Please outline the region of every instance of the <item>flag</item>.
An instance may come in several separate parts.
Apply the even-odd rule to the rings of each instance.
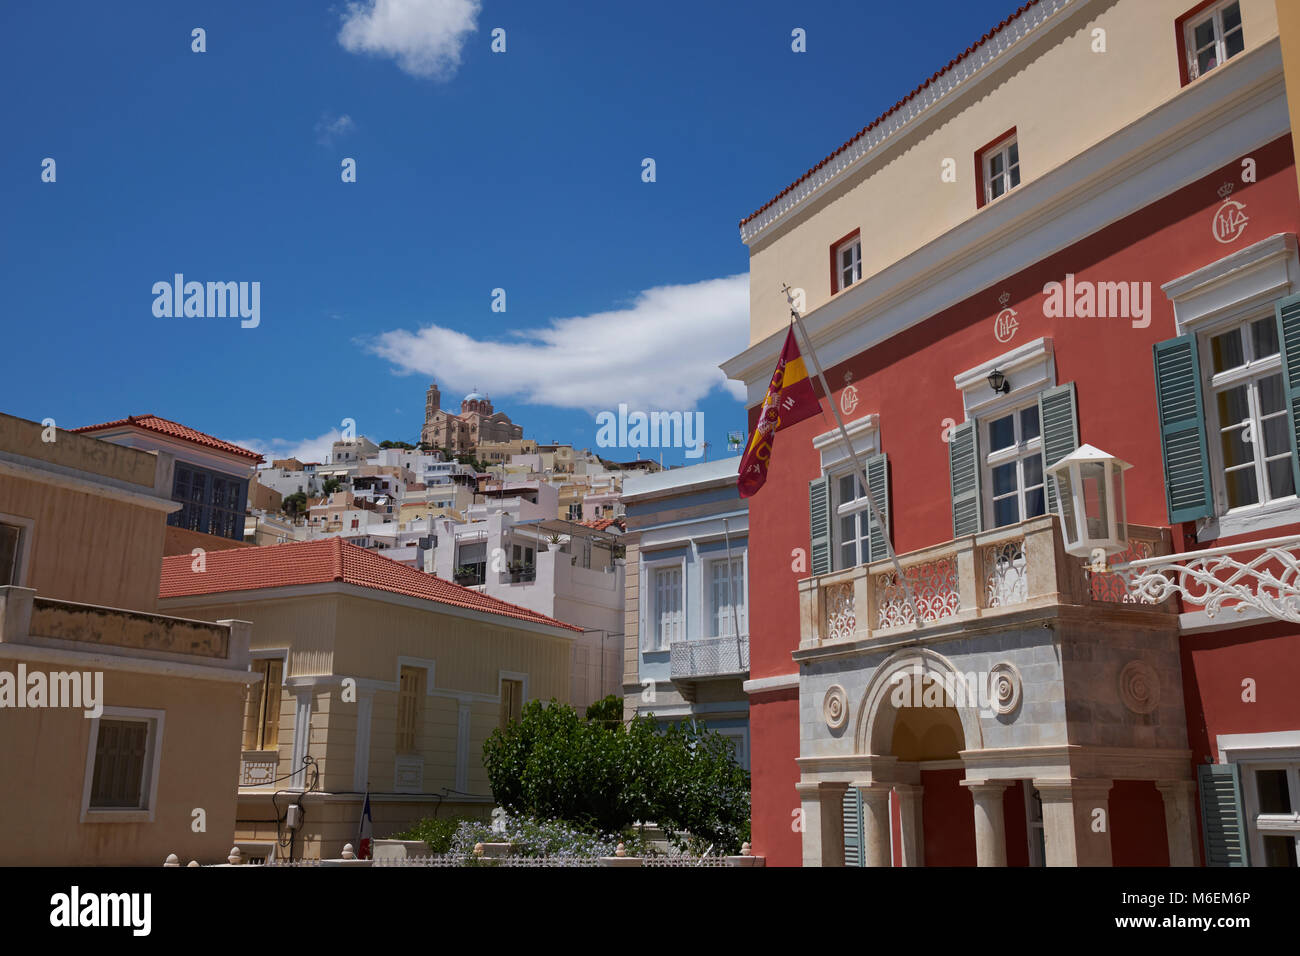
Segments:
[[[373,824],[368,792],[367,792],[364,803],[360,823],[357,859],[370,859],[373,828]]]
[[[765,482],[775,434],[780,429],[800,422],[819,413],[821,408],[797,345],[792,323],[770,383],[768,392],[759,414],[757,425],[739,465],[739,490],[741,498],[747,498],[757,493]]]

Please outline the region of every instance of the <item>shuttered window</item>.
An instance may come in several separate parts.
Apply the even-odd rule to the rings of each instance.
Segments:
[[[1249,865],[1245,836],[1240,789],[1236,766],[1231,764],[1207,764],[1198,767],[1198,779],[1205,846],[1205,865],[1216,867]]]
[[[982,527],[980,488],[981,463],[979,457],[976,423],[972,421],[953,427],[949,441],[950,475],[954,537],[977,533]]]
[[[1071,382],[1045,391],[1037,398],[1042,430],[1042,454],[1044,471],[1079,448],[1075,384]],[[1045,481],[1047,513],[1056,513],[1057,509],[1055,479],[1048,475]]]
[[[864,867],[863,836],[864,831],[861,791],[854,787],[849,787],[845,792],[843,798],[843,832],[845,865],[851,867]]]
[[[249,751],[275,750],[278,745],[278,731],[282,693],[283,661],[277,658],[255,659],[250,669],[255,673],[261,674],[263,679],[255,685],[250,686],[248,694],[249,698],[245,711],[243,749]]]
[[[1208,453],[1206,444],[1197,343],[1193,333],[1153,345],[1158,415],[1169,519],[1172,524],[1210,516],[1213,512]]]
[[[523,681],[515,679],[501,679],[499,725],[504,730],[511,722],[516,722],[520,719],[522,710]]]
[[[828,478],[822,477],[809,482],[810,545],[810,573],[815,576],[829,573],[831,569],[831,545],[830,482]]]
[[[1039,407],[1033,404],[994,417],[984,423],[982,448],[985,454],[983,483],[988,499],[989,527],[1000,527],[1045,514],[1046,505]]]
[[[729,561],[725,559],[712,562],[710,566],[710,581],[712,636],[724,637],[737,635],[736,621],[739,621],[739,634],[748,634],[746,598],[746,585],[744,573],[744,558],[736,557]]]
[[[684,639],[684,623],[682,581],[682,571],[680,567],[659,568],[654,572],[655,588],[655,613],[654,622],[657,648],[662,650],[670,647],[671,643]]]
[[[397,716],[396,750],[397,754],[410,754],[417,752],[417,735],[421,722],[423,701],[426,691],[427,672],[424,668],[403,666],[399,672],[398,711]]]
[[[149,751],[148,745],[152,722],[145,720],[100,718],[89,809],[146,809],[146,763]]]

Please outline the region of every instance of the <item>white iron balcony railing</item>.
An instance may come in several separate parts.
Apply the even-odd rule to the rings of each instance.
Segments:
[[[898,557],[919,609],[922,627],[959,623],[1056,604],[1141,604],[1152,610],[1174,613],[1177,609],[1167,595],[1128,591],[1122,575],[1112,570],[1098,574],[1085,569],[1081,560],[1066,554],[1055,517],[1043,516],[1013,525],[968,536]],[[892,562],[884,560],[799,581],[802,647],[891,635],[917,628],[916,616]],[[1114,557],[1114,562],[1143,560],[1170,554],[1168,530],[1129,525],[1130,550]]]
[[[670,654],[670,675],[673,680],[690,680],[736,676],[748,673],[749,665],[749,635],[742,635],[707,639],[680,641],[672,644]]]

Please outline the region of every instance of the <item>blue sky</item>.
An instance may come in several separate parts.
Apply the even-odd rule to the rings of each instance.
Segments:
[[[427,384],[436,377],[447,406],[477,385],[535,439],[573,442],[614,458],[634,458],[635,450],[595,449],[595,413],[618,408],[704,411],[711,458],[726,454],[726,433],[745,427],[743,406],[715,366],[747,346],[747,255],[736,224],[1015,9],[1013,0],[894,5],[856,2],[504,2],[465,0],[377,0],[356,4],[277,0],[134,0],[128,5],[45,0],[0,7],[0,80],[5,91],[0,155],[0,263],[6,330],[0,411],[70,427],[150,412],[274,454],[318,455],[346,417],[371,439],[417,440]],[[189,280],[260,282],[260,324],[245,330],[237,318],[155,317],[153,285],[180,272]],[[791,52],[791,30],[806,30],[807,53]],[[342,183],[340,163],[355,159],[357,182]],[[191,52],[194,27],[206,30],[206,53]],[[40,181],[45,157],[55,159],[56,182]],[[490,51],[495,28],[505,29],[505,53]],[[654,158],[656,182],[641,181],[645,157]],[[505,289],[505,312],[492,311],[493,289]]]

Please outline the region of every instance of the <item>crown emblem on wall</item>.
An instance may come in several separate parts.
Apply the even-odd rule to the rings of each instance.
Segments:
[[[845,371],[843,378],[846,385],[851,383],[853,379],[853,375],[852,371]]]
[[[1009,292],[1004,291],[999,297],[998,300],[1001,306],[1005,308],[1007,305],[1011,297]]]
[[[1233,191],[1235,185],[1236,184],[1230,181],[1224,183],[1218,190],[1218,194],[1221,199],[1226,199]]]

